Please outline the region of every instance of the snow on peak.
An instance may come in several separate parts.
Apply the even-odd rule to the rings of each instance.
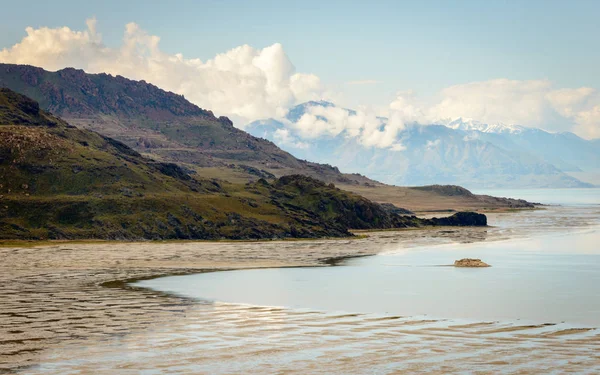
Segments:
[[[468,118],[463,118],[461,117],[445,124],[448,128],[470,131],[478,131],[486,133],[496,133],[500,134],[505,133],[515,134],[522,133],[526,128],[522,126],[518,125],[509,125],[501,123],[491,124],[487,124]]]

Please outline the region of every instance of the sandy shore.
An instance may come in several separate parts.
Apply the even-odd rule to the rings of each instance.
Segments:
[[[67,353],[60,348],[75,348],[79,342],[89,345],[97,340],[106,340],[116,337],[133,338],[161,322],[174,322],[192,313],[198,306],[190,300],[127,286],[120,281],[165,275],[247,268],[301,266],[329,266],[332,259],[369,255],[403,247],[456,242],[470,242],[506,239],[517,234],[500,227],[486,228],[443,228],[369,233],[367,238],[355,239],[278,242],[228,243],[194,242],[135,243],[60,243],[31,247],[0,247],[0,349],[0,373],[24,372],[36,374],[36,366],[54,352]]]
[[[486,239],[490,230],[485,228],[467,228],[459,229],[437,228],[439,229],[369,233],[368,238],[304,241],[246,243],[242,242],[220,243],[198,242],[130,243],[61,243],[32,247],[12,247],[0,248],[0,306],[0,371],[21,369],[37,364],[43,351],[60,345],[68,341],[115,334],[126,334],[150,325],[165,318],[183,314],[191,302],[184,299],[143,290],[124,287],[118,281],[167,275],[232,269],[297,266],[327,266],[329,260],[344,257],[371,255],[403,243],[409,247],[424,243],[442,243],[456,241],[476,241]]]

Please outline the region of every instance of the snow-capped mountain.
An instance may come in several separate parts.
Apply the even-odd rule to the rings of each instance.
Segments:
[[[572,133],[550,133],[543,130],[516,125],[486,124],[466,119],[459,119],[440,125],[409,124],[397,134],[394,143],[403,147],[367,147],[347,130],[334,134],[323,134],[316,137],[301,131],[297,125],[304,114],[310,111],[318,114],[317,119],[334,128],[335,124],[324,116],[328,111],[311,111],[311,107],[336,108],[331,102],[308,102],[293,108],[284,121],[270,119],[253,122],[245,129],[253,135],[269,139],[282,148],[300,158],[339,166],[342,171],[360,173],[383,182],[399,185],[458,184],[470,188],[498,188],[587,187],[592,186],[566,173],[587,171],[600,174],[600,142],[584,140]],[[346,110],[349,116],[355,116],[357,112]],[[384,123],[388,120],[377,118]]]
[[[524,131],[529,128],[523,126],[517,125],[509,125],[500,123],[494,124],[486,124],[472,119],[464,118],[459,118],[452,121],[446,122],[441,124],[453,129],[457,130],[472,131],[477,131],[485,133],[510,134],[518,134]]]

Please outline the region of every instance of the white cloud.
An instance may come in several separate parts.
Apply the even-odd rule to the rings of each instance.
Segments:
[[[550,103],[545,99],[545,95],[551,90],[551,83],[547,81],[516,81],[504,79],[498,79],[489,81],[472,83],[452,86],[442,90],[441,95],[442,99],[430,108],[430,116],[440,118],[451,118],[466,117],[473,118],[485,123],[496,123],[540,125],[553,109]]]
[[[434,121],[435,119],[431,117],[426,106],[422,103],[420,103],[414,91],[410,90],[406,91],[401,91],[396,94],[396,98],[389,104],[389,109],[381,114],[387,117],[391,117],[395,114],[402,116],[406,122],[420,122],[426,124]]]
[[[361,109],[351,112],[341,107],[308,106],[306,111],[296,123],[286,123],[301,137],[307,139],[329,136],[335,137],[341,134],[346,137],[356,138],[359,143],[366,147],[390,148],[398,152],[404,148],[398,140],[398,133],[406,126],[402,116],[396,114],[388,119],[387,121],[377,116],[375,112],[368,109]]]
[[[352,112],[339,107],[317,106],[308,107],[306,113],[295,123],[284,122],[299,138],[306,139],[341,135],[357,139],[358,143],[366,147],[387,148],[400,151],[404,149],[401,140],[401,132],[408,123],[417,122],[422,124],[443,123],[461,117],[475,119],[488,124],[504,123],[508,125],[518,124],[539,127],[549,130],[572,130],[585,137],[590,138],[600,136],[600,97],[597,91],[590,88],[566,89],[556,89],[548,80],[528,81],[521,81],[499,79],[483,82],[477,82],[449,87],[441,91],[436,97],[429,100],[420,100],[413,91],[398,92],[396,97],[385,110],[381,111],[365,108]],[[439,140],[429,142],[426,147],[431,149],[439,146]],[[477,138],[471,137],[464,140],[469,141]]]
[[[275,44],[259,50],[244,44],[204,62],[199,59],[189,59],[180,54],[171,55],[162,51],[159,46],[160,38],[149,34],[134,23],[126,24],[122,45],[115,49],[104,45],[101,36],[96,30],[96,19],[89,19],[85,31],[76,31],[66,27],[52,29],[45,27],[35,29],[30,27],[26,29],[27,34],[18,44],[0,51],[0,62],[35,65],[50,70],[57,70],[66,67],[79,68],[91,73],[104,72],[150,82],[164,89],[181,94],[199,106],[212,110],[219,115],[223,114],[248,120],[283,116],[290,106],[309,100],[320,99],[324,93],[320,79],[315,75],[295,72],[295,68],[285,53],[281,44]]]
[[[390,106],[390,111],[401,111],[407,119],[411,118],[420,123],[446,122],[460,117],[473,119],[488,124],[504,123],[510,125],[515,124],[541,128],[552,131],[574,131],[587,138],[600,136],[600,116],[597,111],[600,106],[600,94],[594,88],[556,88],[549,80],[537,80],[525,81],[502,79],[493,80],[456,85],[443,89],[436,97],[429,100],[420,100],[411,92],[400,92]]]
[[[575,133],[581,134],[590,138],[600,138],[600,105],[595,105],[594,107],[584,111],[578,112],[575,116],[577,123],[574,129]]]
[[[0,62],[36,65],[52,71],[68,67],[80,68],[92,73],[104,72],[150,82],[164,89],[184,95],[191,101],[218,114],[242,120],[235,125],[239,126],[254,120],[272,117],[281,119],[293,105],[332,96],[316,75],[296,72],[280,43],[259,49],[244,44],[205,61],[163,52],[160,47],[160,38],[149,34],[134,23],[126,24],[122,44],[116,48],[104,45],[95,19],[89,19],[86,30],[78,31],[66,27],[54,28],[27,28],[25,37],[12,47],[0,50]],[[540,127],[548,130],[561,131],[569,130],[587,138],[600,136],[600,93],[594,88],[561,88],[546,80],[523,81],[504,79],[460,84],[445,88],[432,98],[418,98],[413,91],[399,92],[395,99],[382,111],[365,108],[358,110],[352,117],[347,111],[337,108],[313,108],[295,124],[291,125],[301,138],[313,138],[325,135],[336,136],[343,132],[345,136],[355,137],[365,146],[401,149],[398,134],[405,124],[416,121],[424,124],[464,117],[492,124],[501,123]],[[365,85],[379,83],[371,79],[349,81],[346,85]],[[384,124],[378,116],[390,117]]]
[[[289,146],[293,148],[302,149],[306,149],[310,147],[310,144],[305,142],[299,141],[296,137],[292,136],[289,129],[276,129],[273,135],[276,143],[285,146]]]
[[[583,87],[576,89],[558,89],[547,93],[546,98],[557,111],[562,115],[566,117],[571,117],[584,108],[589,100],[593,100],[594,93],[595,95],[597,91],[591,88]]]

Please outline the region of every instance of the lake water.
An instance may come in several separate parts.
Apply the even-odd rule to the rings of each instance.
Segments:
[[[471,190],[476,194],[484,194],[501,197],[524,199],[533,202],[552,205],[587,206],[592,205],[600,205],[600,189],[596,188],[592,188],[570,189],[567,188],[563,189],[489,189]]]
[[[161,278],[136,283],[141,286],[207,301],[339,312],[386,314],[437,319],[465,319],[471,321],[519,321],[530,324],[565,323],[575,326],[600,327],[600,189],[567,189],[563,190],[523,190],[484,192],[562,206],[526,215],[529,226],[552,224],[549,229],[527,238],[519,238],[503,241],[400,248],[375,256],[348,260],[339,267],[262,269],[233,271]],[[469,269],[450,267],[454,260],[467,257],[480,258],[493,266],[489,268]],[[490,216],[490,225],[511,226],[510,218],[496,221]]]
[[[482,373],[527,374],[600,373],[600,328],[600,245],[600,220],[599,189],[560,191],[504,191],[504,196],[521,197],[549,204],[565,204],[546,209],[489,215],[490,228],[451,228],[434,231],[391,231],[377,234],[368,239],[256,243],[249,244],[203,243],[182,246],[213,246],[239,257],[246,253],[235,250],[247,246],[262,246],[268,252],[282,251],[288,257],[313,252],[315,247],[347,247],[366,246],[383,254],[348,260],[336,267],[262,269],[207,273],[142,281],[134,285],[193,298],[198,303],[187,304],[176,314],[168,315],[144,329],[108,338],[89,339],[45,353],[39,366],[24,370],[24,374],[255,374],[327,374]],[[493,265],[490,269],[461,269],[448,266],[461,257],[478,257]],[[131,306],[141,316],[160,306],[150,298],[147,307]],[[116,327],[120,324],[118,317],[112,317]]]

